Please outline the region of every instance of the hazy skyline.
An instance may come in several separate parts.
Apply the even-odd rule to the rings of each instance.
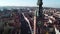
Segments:
[[[37,0],[0,0],[0,6],[37,6]],[[43,7],[51,7],[60,8],[60,0],[43,0]]]

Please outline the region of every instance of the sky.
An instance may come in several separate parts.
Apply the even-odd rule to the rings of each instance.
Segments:
[[[37,0],[0,0],[0,6],[37,6]],[[43,0],[43,7],[49,7],[60,8],[60,0]]]

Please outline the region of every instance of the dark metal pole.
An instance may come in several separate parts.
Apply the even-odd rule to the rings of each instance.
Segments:
[[[38,0],[38,4],[39,8],[38,15],[40,16],[37,16],[37,28],[38,34],[41,34],[42,26],[43,26],[42,19],[43,13],[42,15],[43,10],[42,12],[42,7],[43,3],[42,0]]]
[[[42,16],[42,7],[43,3],[42,0],[38,0],[39,12],[38,12],[40,19]]]
[[[39,32],[41,32],[42,24],[42,4],[43,4],[42,0],[38,0],[38,3],[37,3],[39,7],[39,11],[35,11],[34,20],[34,34],[42,34]],[[37,27],[36,28],[36,26],[37,26]],[[39,33],[37,33],[37,32],[38,32]]]

